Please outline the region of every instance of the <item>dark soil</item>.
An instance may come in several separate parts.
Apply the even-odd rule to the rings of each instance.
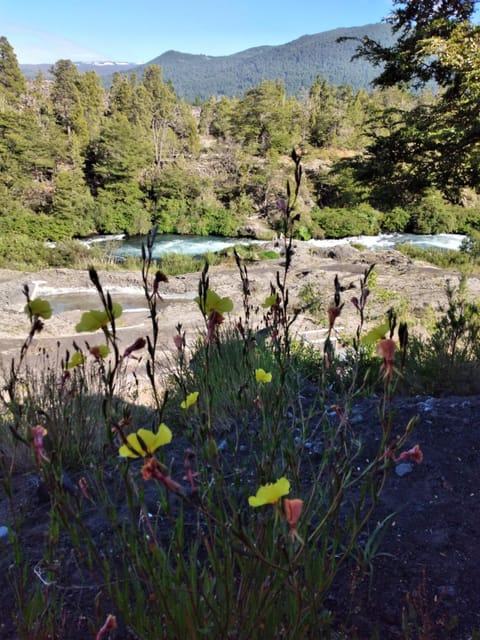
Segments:
[[[326,605],[336,614],[346,637],[366,640],[375,637],[383,639],[467,640],[475,629],[480,630],[478,551],[480,544],[480,509],[478,505],[478,461],[480,445],[476,429],[480,420],[480,396],[440,398],[419,397],[397,400],[395,406],[395,427],[401,432],[410,418],[418,414],[418,424],[408,446],[419,443],[425,456],[422,464],[409,466],[403,477],[392,471],[380,499],[377,511],[369,529],[370,534],[377,524],[389,516],[380,547],[367,574],[359,574],[351,565],[333,590]],[[103,589],[92,575],[81,571],[66,539],[62,538],[59,547],[58,585],[64,594],[65,625],[57,637],[66,640],[94,637],[88,627],[86,615],[94,618],[93,603]],[[45,574],[45,566],[41,563],[50,507],[49,502],[38,488],[38,478],[33,474],[15,475],[13,480],[14,504],[23,512],[24,520],[19,534],[24,555],[31,558],[28,574],[28,583],[40,582]],[[13,620],[17,607],[13,591],[14,564],[11,544],[4,537],[0,543],[0,588],[2,595],[2,615],[0,619],[0,639],[5,640],[17,639]],[[364,458],[376,449],[380,435],[376,399],[356,402],[351,413],[351,427],[365,442]],[[86,509],[85,516],[88,526],[101,545],[108,534],[108,524],[92,509]],[[8,525],[12,520],[3,492],[0,496],[0,525]],[[131,636],[120,626],[114,638],[130,640]],[[107,606],[102,595],[97,625]],[[404,629],[408,627],[410,636],[402,632],[402,614]],[[173,456],[180,457],[184,451],[179,449]],[[31,640],[41,640],[33,634]]]

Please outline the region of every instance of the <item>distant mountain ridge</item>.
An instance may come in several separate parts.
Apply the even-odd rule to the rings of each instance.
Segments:
[[[189,101],[204,100],[212,96],[240,96],[248,89],[266,80],[283,80],[289,94],[297,94],[309,89],[318,75],[333,85],[349,85],[357,90],[361,88],[367,89],[378,72],[371,64],[364,60],[352,60],[357,44],[354,39],[338,43],[338,37],[361,38],[366,36],[387,45],[395,41],[390,26],[384,23],[377,23],[358,27],[340,28],[304,36],[283,45],[254,47],[228,56],[214,56],[191,54],[170,50],[142,65],[125,66],[121,64],[115,69],[104,63],[76,63],[80,71],[95,70],[108,82],[113,71],[128,72],[135,70],[140,76],[146,66],[156,64],[162,67],[164,80],[171,81],[177,95]],[[27,78],[33,76],[32,68],[49,67],[53,65],[20,65]]]
[[[83,73],[87,71],[95,71],[101,78],[106,76],[110,78],[115,71],[127,71],[132,70],[138,67],[138,64],[129,62],[99,61],[89,62],[74,61],[74,63],[80,72]],[[50,76],[49,71],[53,65],[52,63],[41,63],[37,64],[20,64],[21,69],[26,78],[31,79],[35,77],[40,70],[46,77]]]

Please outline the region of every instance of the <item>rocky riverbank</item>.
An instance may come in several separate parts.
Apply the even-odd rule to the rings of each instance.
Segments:
[[[360,251],[344,245],[322,249],[297,241],[288,280],[291,305],[302,309],[295,324],[295,331],[307,340],[317,340],[316,331],[325,325],[326,309],[333,296],[333,281],[336,273],[347,290],[351,284],[357,287],[365,269],[375,263],[367,317],[368,324],[373,326],[381,322],[387,309],[393,306],[408,320],[410,326],[422,330],[446,300],[445,289],[447,281],[458,282],[459,274],[414,261],[395,251]],[[15,355],[28,331],[28,320],[23,311],[25,300],[22,290],[26,283],[32,295],[58,301],[58,293],[95,292],[87,272],[68,269],[50,269],[37,272],[23,272],[0,270],[0,356],[4,362]],[[193,299],[198,289],[199,273],[170,277],[168,283],[160,284],[164,300],[161,304],[159,317],[161,329],[160,349],[170,351],[173,347],[174,327],[180,322],[190,338],[194,338],[202,323],[202,318]],[[75,327],[81,316],[81,310],[59,310],[45,324],[45,328],[35,340],[34,348],[53,350],[59,342],[62,349],[70,347],[74,338],[81,345],[84,337],[94,343],[94,337],[76,333]],[[230,296],[234,302],[233,321],[242,315],[242,287],[237,268],[232,264],[210,268],[210,285],[220,296]],[[248,263],[252,303],[260,305],[269,293],[271,282],[275,283],[276,273],[283,270],[283,262],[281,258]],[[136,294],[141,299],[142,285],[140,272],[104,271],[99,273],[102,284],[120,303],[124,294]],[[151,326],[147,310],[141,306],[124,313],[118,323],[120,342],[127,344],[148,332]],[[356,294],[354,289],[345,291],[346,306],[337,325],[346,337],[355,331],[357,317],[354,308],[347,302]],[[480,294],[480,279],[476,275],[468,280],[468,295],[476,300]],[[93,306],[86,308],[100,308],[92,295]]]

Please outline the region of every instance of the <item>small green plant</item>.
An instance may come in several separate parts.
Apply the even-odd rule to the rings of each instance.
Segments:
[[[477,384],[480,352],[478,347],[480,332],[480,309],[478,303],[472,303],[467,298],[467,288],[468,278],[465,274],[460,277],[457,285],[447,282],[445,290],[447,300],[446,306],[440,308],[440,314],[434,322],[429,337],[412,339],[410,365],[406,379],[410,381],[411,387],[419,392],[428,393],[433,395],[458,394],[462,395],[477,392]]]
[[[326,302],[323,297],[319,287],[316,287],[312,282],[306,282],[299,291],[299,299],[302,305],[303,311],[313,316],[316,320],[320,320],[325,316],[326,306]]]

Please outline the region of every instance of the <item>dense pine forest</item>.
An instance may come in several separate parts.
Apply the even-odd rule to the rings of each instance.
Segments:
[[[397,25],[404,34],[393,44],[383,47],[368,38],[360,40],[358,54],[379,67],[379,73],[370,91],[334,84],[319,76],[308,89],[289,96],[283,80],[268,80],[246,89],[240,97],[213,97],[193,106],[177,96],[173,83],[164,80],[161,66],[145,66],[142,75],[116,73],[107,90],[96,72],[81,73],[70,60],[58,60],[47,80],[42,74],[28,81],[21,72],[14,50],[5,37],[0,37],[0,262],[5,265],[13,254],[31,253],[35,242],[65,241],[97,234],[142,234],[156,224],[160,232],[231,235],[271,235],[277,230],[278,204],[291,168],[291,149],[302,155],[304,175],[298,208],[302,218],[296,232],[300,238],[341,236],[382,231],[407,231],[417,233],[460,232],[475,235],[480,219],[480,116],[480,83],[479,28],[470,21],[474,3],[460,3],[459,15],[435,16],[424,24],[400,13]]]

